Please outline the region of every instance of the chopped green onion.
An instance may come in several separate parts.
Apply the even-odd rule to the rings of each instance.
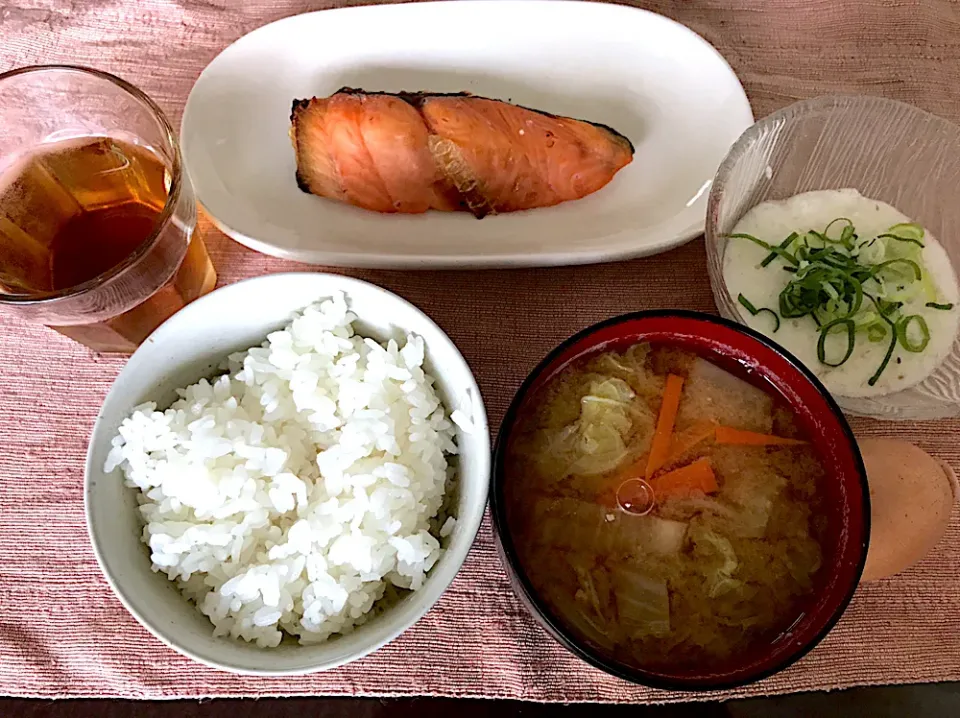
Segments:
[[[773,310],[766,308],[757,308],[741,293],[738,297],[739,303],[745,307],[751,315],[756,316],[764,312],[768,313],[773,317],[775,324],[773,331],[774,334],[780,329],[780,317]]]
[[[849,315],[855,314],[861,310],[863,299],[863,294],[862,283],[851,275],[848,279],[848,283],[854,288],[854,300],[851,305]]]
[[[792,232],[779,246],[781,250],[787,250],[792,243],[800,237],[796,232]],[[766,267],[779,256],[777,252],[772,251],[760,264],[761,267]]]
[[[751,314],[755,316],[759,311],[741,292],[738,296],[738,302],[746,308]]]
[[[822,235],[829,238],[829,231],[831,227],[835,224],[843,222],[848,227],[853,228],[853,223],[850,219],[843,217],[836,218],[829,223],[828,223],[823,231]]]
[[[844,228],[841,235],[840,242],[849,250],[853,250],[856,238],[852,224]]]
[[[728,238],[737,239],[735,238],[745,239],[758,245],[777,255],[794,265],[800,264],[795,257],[787,251],[779,246],[772,245],[752,235],[748,234],[739,233],[727,235]]]
[[[904,238],[912,238],[918,240],[924,239],[925,235],[925,231],[921,224],[914,223],[899,223],[888,228],[887,232]]]
[[[896,325],[881,312],[880,313],[883,321],[890,326],[891,332],[891,338],[885,355],[880,365],[876,371],[867,382],[870,387],[874,386],[877,382],[889,363],[895,350],[898,340]],[[868,295],[877,307],[877,310],[880,311],[880,307],[875,298]]]
[[[772,245],[752,235],[745,233],[735,233],[727,235],[727,239],[745,239],[767,249],[772,249]]]
[[[883,340],[887,333],[886,327],[884,326],[883,322],[879,320],[867,326],[867,334],[869,341],[876,343]]]
[[[871,309],[869,309],[859,313],[853,318],[857,326],[858,330],[867,328],[871,325],[880,321],[879,315]]]
[[[888,228],[888,231],[892,233],[897,233],[897,232],[920,239],[924,238],[925,234],[925,230],[919,223],[899,223]]]
[[[836,367],[840,366],[846,362],[852,354],[855,346],[855,334],[856,328],[852,319],[846,318],[840,318],[832,321],[823,326],[820,330],[820,336],[817,347],[817,353],[819,361],[827,366]],[[828,336],[834,328],[839,326],[845,328],[847,333],[847,348],[843,357],[837,363],[827,361],[826,356],[826,341]]]
[[[875,303],[881,316],[887,316],[898,310],[903,306],[903,302],[896,301],[892,302],[881,298],[878,298]]]
[[[765,313],[769,313],[773,317],[775,324],[773,331],[773,333],[777,333],[780,327],[780,318],[774,310],[767,308],[762,308],[758,310],[758,314]]]
[[[907,351],[914,353],[919,353],[925,350],[930,340],[930,335],[928,326],[924,318],[919,315],[910,315],[899,320],[896,325],[896,334],[900,342]],[[920,332],[921,337],[919,341],[915,342],[910,341],[909,330],[911,324],[916,324]]]
[[[912,237],[908,237],[900,236],[888,233],[884,233],[877,236],[874,241],[878,239],[887,238],[903,242],[914,244],[922,248],[925,246],[923,242]]]
[[[903,258],[896,258],[873,265],[872,270],[873,275],[875,276],[881,271],[891,266],[899,264],[907,264],[913,271],[914,276],[916,280],[921,280],[923,273],[918,263],[912,260]]]
[[[882,259],[889,245],[872,252],[861,251],[884,239],[923,246],[924,229],[915,223],[896,224],[871,240],[860,242],[853,222],[846,218],[836,218],[820,232],[812,229],[800,234],[793,232],[776,246],[749,234],[732,234],[727,237],[747,239],[768,251],[760,266],[765,268],[778,259],[782,260],[781,269],[792,275],[780,292],[776,309],[758,308],[741,294],[737,300],[754,316],[767,312],[775,318],[774,333],[780,328],[781,319],[810,317],[818,329],[817,355],[822,364],[837,367],[848,361],[854,352],[858,332],[863,331],[870,342],[889,341],[884,358],[868,382],[870,386],[875,385],[891,361],[899,343],[909,352],[923,352],[930,341],[929,328],[921,315],[902,316],[901,312],[906,303],[915,301],[921,288],[928,301],[927,307],[946,311],[954,308],[953,304],[936,303],[936,291],[929,274],[923,271],[918,254]],[[842,357],[827,357],[831,334],[846,332],[847,346]],[[871,301],[876,311],[863,307],[865,297]],[[831,231],[836,224],[840,228],[838,236],[830,236]]]
[[[849,249],[852,249],[851,239],[854,237],[855,231],[853,222],[847,218],[836,218],[829,223],[824,230],[821,236],[826,242],[838,243]],[[832,226],[839,222],[845,222],[846,224],[842,230],[839,238],[834,240],[829,237],[829,231]]]

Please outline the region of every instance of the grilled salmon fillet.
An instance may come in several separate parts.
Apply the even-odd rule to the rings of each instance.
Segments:
[[[504,102],[465,94],[371,93],[347,87],[328,97],[293,101],[291,135],[296,155],[298,184],[303,191],[378,212],[421,213],[431,209],[446,211],[470,211],[476,216],[546,207],[584,197],[607,185],[617,172],[632,161],[634,148],[628,139],[606,126],[544,113]]]

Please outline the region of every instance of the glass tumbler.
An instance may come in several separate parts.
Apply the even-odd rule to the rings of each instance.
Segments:
[[[159,107],[135,86],[105,72],[74,66],[34,66],[0,74],[0,310],[15,313],[27,321],[43,323],[99,352],[131,352],[166,318],[214,287],[217,277],[203,242],[196,232],[197,210],[193,189],[183,169],[175,132]]]

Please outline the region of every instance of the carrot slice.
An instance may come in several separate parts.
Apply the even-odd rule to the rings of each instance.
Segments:
[[[703,458],[683,467],[663,474],[656,478],[649,481],[657,500],[684,495],[697,491],[707,494],[715,492],[719,489],[712,466],[708,458]]]
[[[649,480],[653,474],[663,466],[669,454],[671,440],[679,406],[684,380],[680,375],[668,374],[657,423],[645,472],[645,478]]]
[[[717,444],[745,445],[750,446],[793,446],[808,443],[804,441],[733,428],[721,425],[716,427],[715,432]]]
[[[671,442],[668,456],[663,465],[669,466],[677,461],[703,441],[715,436],[716,425],[711,422],[699,422],[682,433],[675,434]]]

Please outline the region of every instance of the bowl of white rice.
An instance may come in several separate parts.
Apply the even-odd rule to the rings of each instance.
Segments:
[[[167,321],[133,354],[106,397],[90,440],[85,473],[86,514],[92,544],[107,580],[127,609],[154,635],[175,650],[209,666],[242,674],[281,675],[327,670],[364,656],[397,637],[428,611],[451,582],[467,556],[483,516],[489,483],[490,442],[483,402],[469,366],[444,332],[415,306],[380,287],[351,278],[319,273],[268,275],[223,287],[191,304]]]

